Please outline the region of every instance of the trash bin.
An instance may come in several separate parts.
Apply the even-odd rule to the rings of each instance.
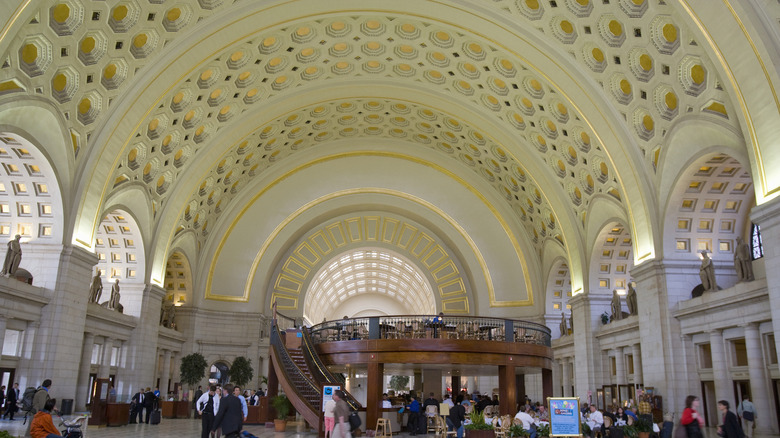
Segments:
[[[60,403],[60,411],[61,415],[72,415],[73,411],[73,406],[74,400],[72,399],[62,399]]]

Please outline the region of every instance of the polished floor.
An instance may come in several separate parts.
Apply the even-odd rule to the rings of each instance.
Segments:
[[[87,427],[84,431],[84,438],[153,438],[182,437],[197,438],[201,436],[200,420],[188,419],[163,419],[159,425],[136,424],[119,427]],[[263,426],[251,425],[245,426],[244,430],[261,438],[316,438],[318,434],[310,429],[306,429],[295,423],[288,423],[287,431],[283,433],[276,433],[273,427],[267,428]],[[26,429],[20,420],[12,421],[0,420],[0,431],[8,431],[14,437],[23,437]],[[705,438],[718,438],[714,428],[705,428]],[[752,438],[777,438],[779,435],[756,435]],[[399,438],[406,438],[410,435],[405,433],[395,434]]]

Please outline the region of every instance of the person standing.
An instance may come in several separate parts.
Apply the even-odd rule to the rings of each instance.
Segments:
[[[744,436],[741,426],[737,417],[733,412],[729,411],[729,404],[727,400],[722,400],[717,403],[718,410],[722,413],[722,423],[718,427],[718,435],[723,438],[743,438]]]
[[[227,383],[224,388],[228,395],[219,401],[219,407],[212,426],[212,431],[216,431],[217,429],[221,428],[223,435],[227,438],[239,438],[242,427],[244,415],[243,414],[242,405],[238,397],[232,394],[233,390],[233,385]]]
[[[349,424],[349,416],[350,414],[348,405],[344,400],[344,392],[340,390],[336,390],[333,395],[333,400],[337,401],[334,410],[334,420],[335,424],[332,436],[334,438],[351,438],[351,427]]]
[[[143,418],[144,396],[145,396],[144,389],[141,387],[138,392],[133,395],[131,399],[132,410],[131,410],[129,423],[132,424],[143,422]]]
[[[332,398],[326,402],[324,406],[324,418],[325,438],[333,438],[333,432],[335,424],[335,412],[336,402],[334,398]]]
[[[19,386],[18,382],[13,384],[13,386],[8,388],[6,395],[6,405],[5,412],[3,418],[9,415],[9,420],[12,421],[14,420],[14,414],[19,410],[17,405],[19,398]]]
[[[151,414],[155,407],[155,402],[156,398],[150,387],[147,387],[143,397],[143,406],[145,410],[145,423],[150,424]]]
[[[704,419],[698,414],[699,400],[696,396],[690,395],[685,399],[685,408],[681,417],[681,425],[686,429],[687,438],[703,438],[702,430],[701,429],[704,425]]]
[[[196,402],[196,408],[198,413],[201,417],[202,429],[201,438],[208,438],[213,426],[215,416],[219,409],[220,402],[220,398],[216,391],[216,385],[211,385],[208,392],[201,395]]]
[[[50,397],[48,393],[52,383],[51,379],[45,379],[40,386],[36,391],[33,398],[31,409],[29,413],[30,414],[34,415],[43,410],[45,406],[50,399]],[[33,422],[29,422],[27,428],[26,435],[30,435],[30,428]]]
[[[202,386],[199,385],[193,396],[193,407],[196,411],[195,418],[199,418],[199,414],[197,413],[198,409],[197,401],[199,400],[204,393],[202,389]]]
[[[755,426],[755,422],[756,412],[755,407],[750,400],[749,396],[744,396],[742,401],[737,409],[737,413],[742,419],[743,426],[745,437],[752,438],[753,433],[752,433]]]

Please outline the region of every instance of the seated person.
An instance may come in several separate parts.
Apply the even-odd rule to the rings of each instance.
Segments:
[[[636,407],[627,409],[624,411],[627,416],[633,418],[634,421],[638,420],[638,417],[636,413]]]
[[[431,322],[433,324],[442,324],[444,323],[443,316],[444,316],[443,312],[440,312],[436,317],[435,316]]]
[[[591,438],[593,438],[596,432],[601,430],[603,426],[604,421],[603,416],[601,412],[597,410],[596,405],[590,405],[590,412],[588,416],[587,422],[586,422],[591,429]]]
[[[381,407],[384,408],[392,408],[393,406],[391,401],[389,400],[388,395],[387,393],[383,393],[382,398],[382,403]]]
[[[534,425],[534,420],[530,412],[530,406],[526,405],[523,405],[514,418],[516,419],[515,424],[519,423],[522,425],[523,429],[529,432],[529,438],[536,438],[536,429]]]
[[[616,420],[615,424],[621,426],[627,424],[628,418],[626,411],[624,411],[623,407],[618,407],[616,414],[615,413]]]
[[[56,404],[56,399],[52,398],[47,400],[44,406],[43,410],[37,412],[33,418],[30,428],[30,436],[33,438],[44,438],[61,437],[60,433],[54,425],[51,414]]]
[[[540,405],[538,408],[537,413],[537,417],[540,421],[544,421],[548,422],[550,421],[550,417],[549,413],[546,409],[546,405]]]

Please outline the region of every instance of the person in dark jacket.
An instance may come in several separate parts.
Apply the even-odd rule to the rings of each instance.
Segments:
[[[228,384],[224,387],[228,395],[220,399],[219,408],[212,425],[212,430],[215,431],[221,427],[224,438],[238,438],[242,429],[244,416],[241,402],[233,393],[233,384]]]
[[[733,412],[729,411],[729,402],[725,400],[720,400],[717,404],[718,409],[723,416],[721,425],[718,426],[718,435],[724,438],[744,438],[744,434],[737,416]]]
[[[448,426],[455,430],[458,438],[463,438],[464,429],[463,424],[465,420],[465,408],[462,403],[463,403],[463,396],[459,394],[456,399],[456,402],[454,407],[450,409],[450,412],[447,421]]]
[[[18,383],[14,383],[12,387],[9,387],[6,396],[6,405],[5,412],[3,418],[7,415],[12,422],[14,419],[14,415],[18,410],[17,403],[19,399],[19,388]]]
[[[143,403],[145,411],[146,416],[145,417],[145,423],[150,424],[151,414],[155,407],[157,396],[152,392],[150,387],[147,387],[143,399]],[[139,417],[139,423],[141,420]]]

